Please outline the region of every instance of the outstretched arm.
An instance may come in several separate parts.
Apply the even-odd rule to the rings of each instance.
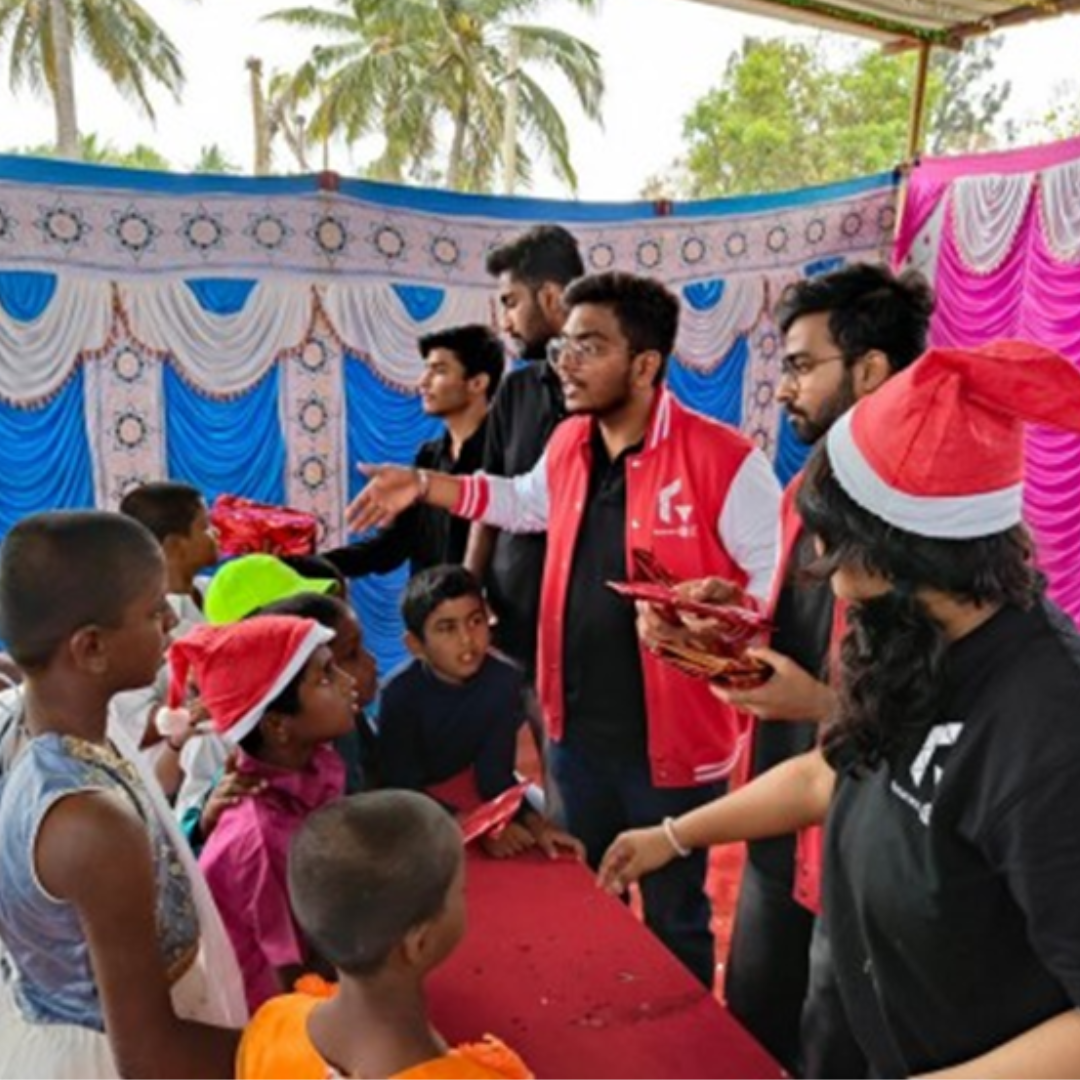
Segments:
[[[617,894],[639,878],[664,866],[677,855],[693,849],[740,840],[752,840],[784,835],[806,826],[824,822],[835,785],[835,774],[818,749],[781,763],[732,793],[661,825],[625,832],[616,838],[603,857],[598,874],[600,887]]]
[[[548,514],[547,456],[543,456],[530,472],[520,476],[508,478],[478,473],[471,476],[459,476],[402,466],[361,464],[357,467],[370,481],[346,509],[346,522],[351,531],[360,532],[372,527],[386,527],[401,513],[419,501],[470,520],[487,522],[514,532],[537,532],[546,529]]]

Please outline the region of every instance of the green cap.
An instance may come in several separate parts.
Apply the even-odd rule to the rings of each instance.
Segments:
[[[328,593],[337,588],[338,582],[334,579],[304,577],[278,558],[267,554],[251,554],[234,559],[224,565],[212,578],[205,596],[204,612],[209,622],[217,625],[237,622],[255,610],[273,602],[305,592]]]

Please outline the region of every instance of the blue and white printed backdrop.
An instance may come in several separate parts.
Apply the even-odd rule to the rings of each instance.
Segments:
[[[893,238],[896,188],[891,174],[790,194],[669,205],[568,203],[467,196],[320,177],[252,180],[172,176],[0,157],[0,442],[6,465],[0,496],[0,533],[26,513],[49,507],[114,506],[130,485],[165,476],[197,484],[210,500],[224,491],[313,510],[320,517],[326,545],[342,541],[342,507],[359,486],[354,461],[410,460],[418,443],[437,429],[420,411],[414,387],[420,368],[415,339],[434,329],[494,318],[491,283],[482,268],[487,251],[537,221],[557,221],[573,229],[591,271],[619,268],[659,277],[682,293],[684,314],[669,382],[686,404],[743,428],[771,455],[783,480],[800,466],[803,452],[774,405],[780,343],[768,313],[786,284],[855,259],[888,260]],[[399,573],[357,583],[355,598],[383,671],[400,656]]]

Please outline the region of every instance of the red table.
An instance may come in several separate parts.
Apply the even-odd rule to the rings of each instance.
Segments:
[[[710,994],[706,993],[624,905],[598,891],[587,868],[571,862],[550,862],[538,856],[501,861],[470,853],[467,869],[469,930],[459,949],[430,979],[430,1004],[434,1022],[451,1042],[474,1039],[489,1031],[515,1048],[539,1077],[625,1078],[640,1077],[781,1077],[783,1071]]]

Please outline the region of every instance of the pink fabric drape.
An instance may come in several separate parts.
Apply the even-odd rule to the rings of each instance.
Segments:
[[[1051,347],[1080,365],[1080,261],[1066,262],[1047,245],[1040,205],[1039,171],[1080,160],[1080,139],[1047,147],[950,162],[934,160],[914,170],[894,258],[899,265],[942,198],[958,199],[955,182],[962,178],[1028,171],[1036,173],[1020,228],[1004,259],[990,271],[972,265],[958,241],[955,226],[956,202],[947,207],[934,281],[939,301],[931,335],[935,345],[971,346],[996,338],[1024,338]],[[1040,564],[1050,579],[1052,597],[1080,623],[1080,437],[1032,427],[1026,439],[1025,516],[1037,539]]]

